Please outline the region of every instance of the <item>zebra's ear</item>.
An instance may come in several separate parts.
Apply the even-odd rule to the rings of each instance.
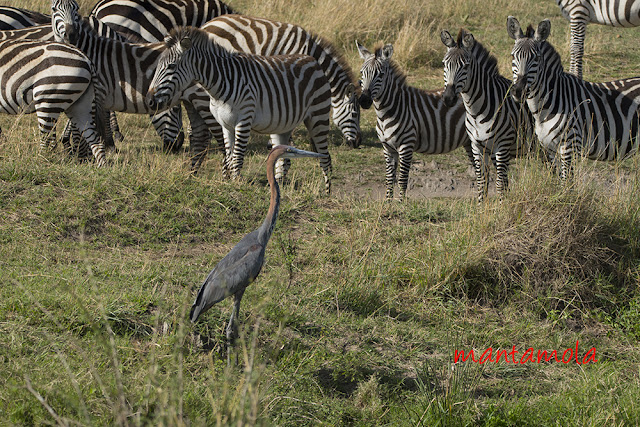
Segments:
[[[357,41],[356,40],[356,44],[359,52],[360,57],[364,60],[366,60],[372,55],[370,51],[365,47],[362,45]]]
[[[518,21],[515,17],[511,16],[509,16],[507,20],[507,30],[508,34],[512,39],[516,40],[525,36]]]
[[[187,51],[188,50],[192,47],[192,43],[191,39],[187,36],[180,40],[180,46],[183,51]]]
[[[349,83],[347,86],[345,94],[345,96],[347,99],[351,99],[355,94],[355,87],[353,83]]]
[[[472,34],[470,33],[466,33],[463,38],[462,44],[464,45],[462,46],[468,50],[471,50],[475,44],[475,40]]]
[[[454,39],[451,35],[447,30],[442,30],[440,34],[441,40],[444,45],[448,48],[452,48],[456,47],[456,43]]]
[[[387,60],[391,59],[393,52],[393,46],[390,44],[385,44],[380,51],[380,57],[385,60]]]
[[[536,41],[541,42],[545,41],[548,37],[550,33],[550,28],[551,24],[549,19],[546,19],[541,22],[540,22],[536,31],[534,37]]]

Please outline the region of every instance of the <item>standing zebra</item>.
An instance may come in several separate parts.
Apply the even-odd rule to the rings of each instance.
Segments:
[[[499,74],[497,61],[482,44],[476,41],[471,33],[460,30],[456,41],[448,31],[442,30],[441,39],[447,50],[443,60],[445,88],[443,98],[445,104],[451,107],[455,105],[460,93],[466,112],[466,129],[472,145],[475,167],[478,201],[482,202],[487,195],[488,187],[488,160],[485,155],[489,155],[497,171],[496,186],[497,192],[501,197],[508,186],[508,171],[510,160],[516,156],[518,152],[526,150],[525,145],[531,137],[531,125],[529,112],[526,107],[509,96],[511,81]]]
[[[81,132],[90,147],[98,166],[103,166],[105,162],[104,148],[99,134],[96,130],[96,104],[94,100],[94,86],[95,76],[92,65],[85,55],[74,47],[59,43],[27,40],[9,40],[0,41],[0,112],[12,115],[35,112],[42,137],[41,147],[45,147],[49,144],[50,136],[61,113],[65,112],[72,122]],[[103,128],[98,122],[98,131]]]
[[[176,96],[194,81],[202,85],[211,96],[210,109],[217,122],[223,126],[225,142],[233,153],[233,174],[238,177],[250,131],[271,135],[273,145],[287,145],[292,132],[302,121],[308,129],[313,150],[321,154],[328,154],[320,160],[324,175],[326,193],[330,192],[331,161],[327,148],[331,102],[330,86],[325,75],[313,57],[301,55],[277,56],[263,56],[242,54],[226,50],[211,39],[205,31],[192,27],[183,27],[173,31],[165,41],[166,46],[159,60],[147,98],[152,108],[164,109],[174,104]],[[276,178],[284,178],[281,165],[276,173]]]
[[[634,27],[640,25],[640,0],[555,0],[561,9],[563,16],[570,21],[571,35],[570,50],[571,56],[569,72],[582,79],[582,62],[584,51],[584,43],[587,22],[618,27]]]
[[[124,2],[120,0],[102,0],[93,7],[91,14],[120,33],[128,37],[133,41],[158,42],[162,41],[173,28],[181,26],[193,26],[200,27],[206,22],[220,15],[236,13],[233,9],[219,0],[128,0]],[[182,129],[182,111],[179,105],[169,110],[157,113],[152,119],[153,124],[163,140],[165,150],[177,151],[182,147],[184,140],[184,133]],[[214,133],[218,138],[222,138],[219,130],[213,129]]]
[[[233,14],[219,16],[203,25],[202,29],[213,35],[216,42],[229,50],[251,54],[267,56],[300,54],[314,57],[326,75],[331,88],[332,119],[341,130],[348,144],[355,149],[360,145],[361,139],[359,119],[360,112],[355,80],[348,64],[341,54],[325,39],[309,32],[299,26],[261,18]],[[207,106],[209,99],[204,99]]]
[[[404,198],[407,189],[409,172],[414,151],[430,154],[440,154],[449,152],[463,146],[472,164],[473,154],[465,126],[465,110],[462,102],[458,102],[452,107],[447,107],[442,100],[443,91],[424,91],[406,84],[406,78],[392,58],[393,47],[389,44],[377,49],[374,55],[356,41],[360,56],[364,61],[361,70],[362,93],[360,100],[361,107],[367,109],[373,104],[376,110],[377,120],[376,130],[383,147],[386,165],[386,199],[392,199],[398,165],[400,169],[398,181],[400,188],[400,199]]]
[[[564,73],[559,54],[547,40],[550,33],[550,20],[540,22],[536,31],[530,26],[524,34],[516,18],[509,16],[507,22],[507,32],[515,41],[512,52],[513,86],[512,93],[517,101],[524,97],[533,115],[536,134],[548,156],[553,160],[558,156],[561,162],[560,176],[565,181],[571,173],[571,162],[573,154],[579,154],[594,160],[615,160],[625,158],[637,150],[640,119],[638,108],[640,104],[640,78],[632,78],[603,83],[586,82],[572,74]]]
[[[37,12],[15,7],[5,6],[0,6],[0,31],[12,30],[50,23],[50,16]]]

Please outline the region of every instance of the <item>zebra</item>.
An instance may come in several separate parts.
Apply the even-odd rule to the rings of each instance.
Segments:
[[[128,0],[124,2],[120,0],[102,0],[93,7],[90,14],[110,26],[118,32],[139,41],[154,42],[162,41],[173,28],[181,26],[194,26],[199,27],[211,19],[224,14],[233,14],[238,13],[220,0],[183,0],[179,1],[171,0]]]
[[[570,51],[571,56],[569,72],[580,78],[583,76],[583,66],[582,62],[584,51],[584,42],[587,22],[618,27],[631,27],[640,26],[640,0],[555,0],[565,18],[569,20],[571,32]]]
[[[392,199],[398,166],[400,170],[398,180],[401,200],[405,197],[408,183],[409,172],[414,152],[433,154],[447,153],[460,147],[464,147],[472,165],[474,156],[471,150],[471,142],[465,129],[465,108],[460,100],[452,107],[447,107],[443,101],[443,91],[427,91],[406,85],[406,76],[392,59],[393,47],[390,43],[372,52],[356,41],[360,57],[364,60],[361,70],[361,83],[362,91],[360,102],[362,108],[367,109],[374,105],[377,117],[376,131],[383,148],[386,166],[386,199]]]
[[[565,182],[570,175],[572,156],[579,153],[590,159],[611,161],[624,158],[637,151],[640,116],[640,77],[601,83],[593,83],[585,81],[572,74],[564,72],[559,54],[547,40],[551,25],[549,20],[541,21],[535,31],[531,25],[524,34],[516,17],[509,16],[507,22],[507,34],[516,41],[512,51],[513,87],[511,92],[516,100],[525,99],[534,119],[536,134],[549,158],[557,164],[556,156],[560,158],[560,177]]]
[[[26,9],[7,6],[0,6],[0,31],[12,30],[34,26],[36,25],[49,24],[51,19],[50,16],[38,12],[32,11]]]
[[[31,40],[8,39],[0,41],[0,112],[15,115],[25,113],[36,113],[41,134],[41,147],[46,148],[51,141],[50,137],[60,114],[64,111],[88,143],[98,166],[103,166],[105,162],[104,146],[101,140],[101,123],[96,123],[97,118],[94,91],[95,75],[92,64],[84,54],[74,47],[59,43]]]
[[[90,15],[94,16],[134,42],[161,42],[175,26],[200,26],[211,19],[224,14],[238,13],[220,0],[182,0],[178,2],[174,0],[129,0],[125,2],[118,0],[102,0],[93,7]],[[180,151],[184,141],[184,133],[182,129],[182,111],[179,105],[171,109],[157,114],[152,118],[152,122],[157,132],[163,137],[165,151]],[[213,132],[217,137],[222,138],[219,130],[214,128]]]
[[[52,14],[52,26],[57,39],[71,42],[87,55],[95,66],[98,79],[96,85],[96,96],[103,104],[103,109],[138,114],[155,114],[155,110],[148,107],[145,98],[151,78],[150,70],[154,69],[162,48],[162,43],[133,44],[110,38],[101,37],[95,30],[107,26],[95,17],[81,18],[76,8],[71,7],[64,9],[60,8]],[[185,105],[191,122],[194,141],[208,140],[209,132],[203,120],[190,105]],[[192,162],[192,170],[197,171],[202,157],[193,157]],[[61,0],[66,3],[77,3],[73,0]],[[163,136],[165,140],[177,135]]]
[[[240,171],[250,131],[269,134],[273,145],[287,145],[292,132],[303,121],[309,132],[312,147],[316,152],[328,155],[320,159],[325,181],[325,190],[329,194],[331,185],[331,159],[328,152],[327,141],[331,103],[330,86],[324,73],[314,58],[306,55],[264,56],[242,54],[225,49],[210,38],[207,32],[194,27],[182,27],[172,31],[165,41],[165,49],[160,58],[146,99],[152,108],[164,109],[174,104],[176,95],[194,81],[202,85],[211,96],[210,109],[216,121],[222,125],[228,152],[233,152],[233,175],[237,177]],[[277,169],[276,178],[283,179],[286,172],[281,163]]]
[[[350,68],[343,56],[325,39],[309,32],[299,26],[261,18],[256,18],[243,15],[234,14],[230,15],[222,15],[209,21],[200,28],[212,35],[217,43],[229,50],[245,53],[266,56],[300,54],[314,57],[326,75],[331,88],[332,119],[341,130],[349,146],[356,148],[361,144],[360,119],[360,111],[358,99],[358,88]],[[199,91],[204,96],[199,99],[196,97],[190,98],[196,109],[209,108],[209,97]]]
[[[456,40],[448,31],[442,30],[441,39],[447,50],[443,60],[445,89],[443,95],[444,103],[451,108],[455,105],[460,93],[466,112],[466,129],[471,142],[473,152],[478,196],[478,201],[482,202],[487,195],[488,187],[488,164],[484,154],[489,155],[496,169],[496,186],[497,192],[501,198],[508,187],[508,170],[511,159],[521,152],[529,150],[526,145],[530,140],[532,131],[530,113],[526,107],[509,96],[511,81],[499,73],[496,58],[468,32],[461,29]]]

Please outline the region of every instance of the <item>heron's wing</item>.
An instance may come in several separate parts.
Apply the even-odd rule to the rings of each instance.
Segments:
[[[246,243],[241,240],[216,266],[208,275],[200,289],[191,310],[191,320],[195,321],[199,315],[221,300],[245,288],[257,277],[264,261],[264,246],[258,243]]]

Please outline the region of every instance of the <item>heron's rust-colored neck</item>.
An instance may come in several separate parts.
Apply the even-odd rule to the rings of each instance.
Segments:
[[[278,184],[275,178],[275,164],[278,158],[283,152],[282,150],[272,150],[267,159],[267,163],[266,167],[267,171],[267,178],[270,188],[270,205],[265,219],[261,227],[261,237],[264,237],[266,242],[268,240],[273,230],[278,215],[279,207],[280,193]]]

